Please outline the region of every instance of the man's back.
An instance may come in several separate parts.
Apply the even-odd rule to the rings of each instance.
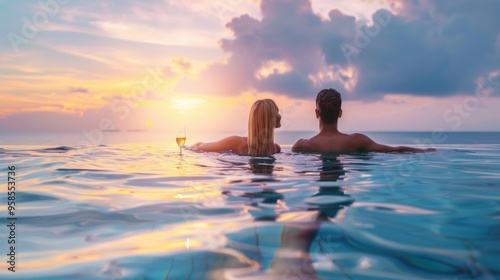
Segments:
[[[357,133],[353,134],[347,134],[336,131],[329,132],[321,131],[321,132],[309,139],[299,139],[292,148],[293,152],[302,151],[320,152],[329,151],[361,151],[384,152],[424,152],[435,151],[435,149],[422,149],[403,146],[399,146],[395,147],[379,144],[374,141],[366,135]]]
[[[418,152],[435,151],[435,149],[429,149],[425,150],[421,149],[403,146],[395,147],[379,144],[374,141],[365,135],[356,133],[351,135],[342,133],[338,130],[337,124],[339,119],[342,115],[342,108],[341,110],[342,99],[340,93],[333,89],[324,89],[317,94],[316,101],[316,105],[315,114],[319,121],[320,131],[317,135],[309,139],[301,139],[292,147],[292,151],[311,151],[315,152],[330,151],[362,151],[385,152]]]
[[[292,150],[295,151],[307,150],[310,151],[357,151],[362,150],[362,144],[356,134],[351,135],[339,132],[325,133],[327,132],[322,132],[309,139],[301,139],[293,146]]]
[[[365,136],[361,134],[347,134],[340,132],[321,132],[309,139],[300,139],[292,148],[293,151],[361,151],[365,150],[366,142]]]

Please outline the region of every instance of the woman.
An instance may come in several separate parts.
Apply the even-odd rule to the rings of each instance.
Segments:
[[[216,142],[208,143],[196,143],[190,148],[197,150],[212,152],[229,150],[239,154],[254,156],[269,156],[275,153],[279,153],[281,149],[279,145],[274,143],[274,129],[280,127],[281,116],[278,108],[274,101],[270,99],[265,99],[256,101],[250,110],[248,126],[248,137],[232,136],[228,137]]]

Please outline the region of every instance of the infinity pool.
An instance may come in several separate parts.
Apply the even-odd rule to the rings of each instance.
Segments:
[[[6,186],[0,196],[3,203],[0,248],[2,262],[1,279],[379,279],[492,279],[500,277],[500,145],[441,145],[434,154],[295,154],[285,145],[275,159],[253,159],[226,153],[198,153],[186,150],[181,157],[175,146],[133,144],[117,145],[87,147],[5,146],[0,151],[2,179],[7,186],[8,166],[16,166],[16,273],[8,271],[8,219]]]

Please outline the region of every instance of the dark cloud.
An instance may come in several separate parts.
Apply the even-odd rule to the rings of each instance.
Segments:
[[[328,18],[322,18],[313,12],[309,0],[261,0],[261,9],[263,18],[258,20],[246,15],[233,19],[226,25],[234,34],[234,38],[221,40],[221,48],[231,55],[225,64],[212,64],[201,76],[201,82],[211,82],[214,93],[234,95],[249,89],[273,92],[299,98],[312,98],[321,88],[332,87],[358,99],[369,100],[379,99],[385,94],[396,93],[431,96],[444,96],[474,92],[475,82],[478,77],[487,75],[500,68],[499,31],[500,21],[496,11],[500,10],[500,1],[470,1],[464,0],[452,1],[402,1],[397,16],[386,10],[380,10],[374,14],[372,20],[375,24],[358,21],[353,17],[334,9],[329,14]],[[285,61],[292,69],[287,72],[275,72],[263,78],[256,75],[259,69],[270,61]],[[322,73],[324,77],[329,71],[334,77],[313,80],[315,75]],[[346,75],[346,69],[354,69],[355,75]],[[357,81],[354,87],[347,87],[353,80]]]
[[[441,96],[465,93],[473,93],[476,79],[481,76],[487,77],[489,72],[499,69],[500,57],[495,45],[498,32],[499,19],[493,11],[500,11],[500,2],[496,1],[454,1],[452,6],[444,1],[420,1],[420,5],[412,5],[404,6],[406,14],[419,15],[413,19],[393,16],[389,25],[382,30],[359,55],[354,62],[359,72],[359,80],[356,90],[361,94],[405,93],[419,95]]]
[[[295,71],[282,74],[275,73],[270,75],[266,78],[256,84],[256,89],[264,91],[270,91],[276,93],[285,95],[300,96],[309,91],[313,88],[312,82],[300,72]]]

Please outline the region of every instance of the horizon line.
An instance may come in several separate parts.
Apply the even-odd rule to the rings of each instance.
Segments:
[[[127,130],[104,130],[100,132],[105,133],[169,133],[175,130],[150,130],[130,129]],[[435,130],[344,130],[344,132],[349,133],[364,132],[368,133],[373,132],[417,132],[419,133],[424,132],[428,132],[432,133]],[[55,131],[0,131],[0,135],[2,133],[82,133],[89,130],[81,129],[83,130]],[[228,133],[226,132],[235,133],[245,133],[248,131],[240,130],[215,130],[209,131],[203,130],[199,130],[194,133]],[[448,130],[439,131],[444,133],[465,132],[485,132],[489,133],[500,132],[500,130],[454,130],[446,131]],[[302,133],[319,132],[319,130],[279,130],[274,133],[282,133],[287,132]]]

